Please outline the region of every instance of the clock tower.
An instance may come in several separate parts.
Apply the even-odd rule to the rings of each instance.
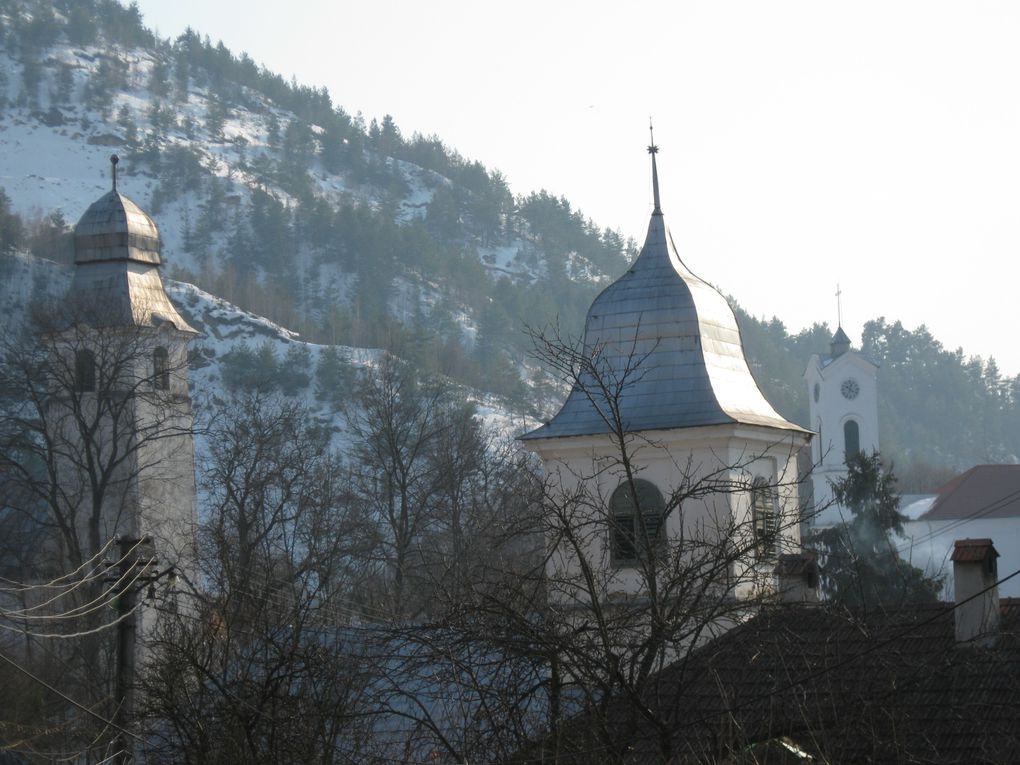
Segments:
[[[833,499],[832,483],[846,477],[846,459],[859,452],[870,453],[879,449],[877,406],[877,364],[852,348],[850,340],[840,325],[833,336],[829,355],[816,354],[811,357],[804,375],[808,390],[811,427],[818,435],[812,442],[812,459],[813,507],[809,508],[811,526],[816,528],[831,526],[844,520],[845,512]]]

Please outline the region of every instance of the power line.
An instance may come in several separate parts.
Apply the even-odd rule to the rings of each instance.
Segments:
[[[105,725],[113,728],[143,743],[145,742],[140,736],[117,725],[96,712],[65,694],[13,660],[0,652],[0,660],[2,660],[18,671],[74,706]]]

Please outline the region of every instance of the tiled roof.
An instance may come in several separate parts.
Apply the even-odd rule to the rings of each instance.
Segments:
[[[937,498],[928,512],[921,516],[920,521],[953,520],[973,517],[988,518],[1020,517],[1020,465],[978,465],[961,474],[939,488]]]
[[[955,540],[954,549],[951,559],[953,563],[983,562],[991,555],[998,557],[998,553],[994,550],[992,540],[988,538],[969,539]]]
[[[1001,635],[993,648],[956,644],[952,605],[943,603],[855,616],[824,606],[787,605],[769,608],[695,652],[688,661],[676,663],[653,677],[643,700],[672,732],[672,763],[732,762],[935,763],[997,763],[1018,761],[1020,746],[1020,600],[1003,599]],[[638,705],[614,697],[605,713],[619,731],[617,742],[629,745],[628,763],[662,762],[654,727],[638,711]],[[600,743],[584,733],[588,727],[582,717],[574,721],[575,745],[583,754],[568,762],[588,762]],[[815,758],[809,761],[792,753],[796,750]]]

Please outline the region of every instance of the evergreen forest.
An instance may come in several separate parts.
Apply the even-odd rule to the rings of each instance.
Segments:
[[[589,219],[566,199],[540,191],[515,194],[499,171],[465,157],[434,135],[405,135],[391,117],[371,118],[349,113],[323,89],[288,80],[190,29],[176,39],[161,39],[147,29],[137,7],[108,0],[0,0],[0,124],[37,128],[121,155],[126,187],[162,226],[167,273],[298,332],[311,343],[385,349],[428,372],[503,398],[515,411],[543,417],[564,393],[531,359],[527,329],[555,323],[569,336],[579,336],[588,304],[601,289],[624,270],[637,245]],[[1013,462],[1020,453],[1020,379],[1002,376],[995,362],[945,348],[922,326],[914,330],[880,316],[866,323],[859,349],[879,364],[881,451],[895,463],[903,492],[931,490],[952,472],[980,462]],[[778,318],[754,318],[739,309],[739,296],[730,299],[737,309],[748,359],[762,388],[781,413],[807,426],[807,400],[802,375],[811,353],[826,353],[834,327],[822,324],[791,333]],[[0,248],[67,262],[72,221],[59,212],[27,212],[11,189],[0,197]],[[315,369],[281,386],[292,391],[314,383]]]

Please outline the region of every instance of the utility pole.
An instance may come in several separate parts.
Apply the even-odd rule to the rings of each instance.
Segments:
[[[115,764],[124,765],[133,762],[133,745],[126,731],[134,713],[134,698],[137,625],[137,590],[141,585],[155,581],[158,576],[150,573],[149,568],[157,563],[151,546],[153,542],[149,536],[139,539],[123,536],[117,539],[120,555],[116,583],[118,620],[117,639],[116,692],[117,706],[113,720],[117,729]]]

